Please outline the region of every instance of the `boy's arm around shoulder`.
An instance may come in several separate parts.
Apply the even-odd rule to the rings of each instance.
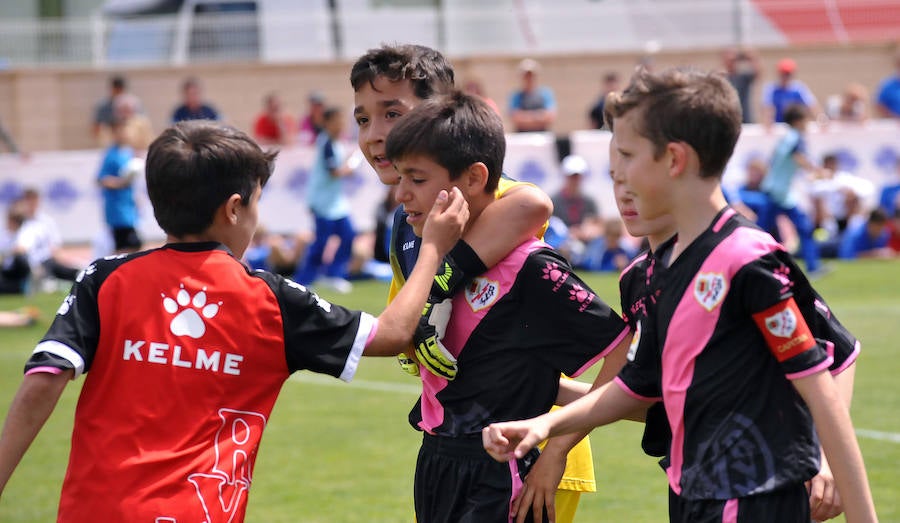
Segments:
[[[791,381],[811,411],[815,426],[833,473],[843,504],[848,523],[867,522],[876,522],[877,518],[867,478],[864,464],[846,404],[831,375],[823,371]]]
[[[364,355],[371,356],[394,356],[407,349],[424,308],[434,276],[443,258],[458,240],[469,217],[468,206],[459,189],[455,188],[449,195],[444,191],[439,195],[429,215],[424,228],[421,247],[415,267],[400,291],[378,318],[378,329],[365,348]]]
[[[536,186],[526,183],[518,183],[505,191],[493,202],[485,208],[463,237],[487,267],[492,267],[505,257],[519,245],[533,237],[542,237],[547,221],[552,213],[553,205],[549,196]]]
[[[45,372],[39,372],[25,376],[12,402],[0,436],[0,496],[10,477],[18,464],[54,409],[67,383],[72,379],[74,371],[68,370],[57,374]]]

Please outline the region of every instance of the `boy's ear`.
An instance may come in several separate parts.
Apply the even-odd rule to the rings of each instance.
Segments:
[[[224,221],[230,225],[237,225],[239,221],[241,212],[243,212],[243,205],[241,196],[236,193],[230,196],[222,205],[219,210]]]
[[[483,192],[488,181],[489,173],[485,164],[481,162],[476,162],[467,167],[463,173],[462,178],[464,178],[464,185],[468,194],[477,194]]]
[[[686,142],[669,142],[666,147],[669,154],[669,174],[671,178],[676,178],[682,175],[688,168],[693,150]]]

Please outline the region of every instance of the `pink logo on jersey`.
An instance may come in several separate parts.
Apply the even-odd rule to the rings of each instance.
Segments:
[[[542,279],[549,280],[554,283],[553,290],[555,292],[559,290],[559,289],[568,278],[569,273],[562,270],[557,263],[548,262],[542,270]]]
[[[575,283],[569,291],[569,300],[576,301],[580,304],[579,308],[579,312],[584,312],[590,304],[592,302],[595,295],[588,290]]]
[[[797,325],[797,319],[790,307],[785,309],[771,316],[765,318],[766,329],[774,336],[785,338],[790,338],[795,332]]]
[[[186,336],[197,339],[205,334],[206,326],[202,318],[213,319],[218,313],[222,302],[207,304],[206,286],[192,297],[182,283],[174,299],[162,294],[164,310],[170,314],[176,314],[170,324],[170,331],[177,336]]]
[[[785,294],[789,292],[792,287],[794,286],[794,282],[789,278],[790,272],[790,268],[783,266],[775,269],[772,274],[774,278],[782,285],[781,294]]]
[[[722,274],[714,273],[698,273],[695,279],[693,292],[695,298],[707,311],[711,311],[721,303],[727,293],[728,287],[726,279]]]

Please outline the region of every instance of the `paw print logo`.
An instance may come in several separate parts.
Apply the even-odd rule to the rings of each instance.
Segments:
[[[206,326],[202,318],[211,319],[218,314],[221,302],[207,304],[206,286],[192,297],[182,284],[174,299],[162,294],[164,310],[170,314],[176,314],[170,324],[170,331],[177,336],[188,336],[197,340],[205,334]]]
[[[548,262],[542,271],[543,273],[543,279],[548,279],[553,282],[557,282],[563,274],[563,272],[556,263],[550,263]]]
[[[790,268],[783,266],[776,268],[773,272],[773,276],[783,287],[781,293],[787,292],[794,286],[794,282],[790,278]]]
[[[575,284],[577,285],[573,285],[569,292],[569,299],[581,303],[585,302],[591,293],[579,285]]]

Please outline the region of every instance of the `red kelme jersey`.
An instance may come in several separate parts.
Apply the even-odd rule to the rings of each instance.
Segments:
[[[47,334],[25,368],[30,373],[47,367],[70,368],[87,373],[76,411],[70,459],[60,501],[59,522],[242,522],[260,440],[281,385],[294,370],[306,369],[350,380],[376,321],[369,315],[332,305],[294,282],[266,272],[250,272],[220,244],[172,244],[157,250],[99,260],[88,267],[65,300]]]

